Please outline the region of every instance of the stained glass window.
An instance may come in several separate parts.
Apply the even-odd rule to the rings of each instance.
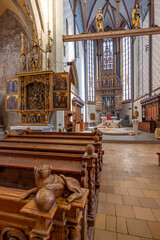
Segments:
[[[103,43],[103,70],[113,70],[113,43],[112,39],[106,39],[108,40],[104,40]]]
[[[131,38],[129,37],[124,37],[126,38],[122,38],[121,43],[121,76],[123,84],[123,100],[127,100],[131,99]]]
[[[93,40],[89,40],[88,42],[87,40],[87,45],[88,61],[88,101],[90,102],[94,102],[95,100],[95,66],[94,49],[94,42]]]

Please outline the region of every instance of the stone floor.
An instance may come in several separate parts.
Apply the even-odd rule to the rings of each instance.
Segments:
[[[155,144],[135,144],[113,143],[103,143],[103,149],[105,150],[103,170],[102,172],[100,189],[99,193],[98,204],[95,227],[95,240],[143,240],[160,239],[160,168],[158,165],[158,159],[156,152],[160,151],[159,145]]]
[[[160,140],[158,140],[155,138],[155,134],[154,133],[150,133],[142,131],[139,132],[141,133],[136,136],[132,136],[126,135],[122,136],[120,135],[103,135],[103,142],[120,142],[118,143],[127,142],[139,142],[139,143],[143,142],[156,143],[160,144]]]

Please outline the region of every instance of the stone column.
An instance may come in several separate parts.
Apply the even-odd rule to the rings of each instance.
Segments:
[[[53,64],[52,63],[53,69],[53,71],[56,72],[62,72],[64,71],[64,67],[63,60],[64,62],[63,51],[63,43],[62,39],[63,31],[63,0],[53,0],[53,40],[52,44],[53,54],[53,60],[52,58]],[[54,115],[54,119],[52,118],[53,125],[55,125],[55,129],[58,130],[59,128],[63,129],[64,125],[64,111],[56,111]]]
[[[118,38],[116,42],[116,73],[120,78],[120,38]],[[119,2],[122,0],[113,0],[116,1],[116,29],[119,29],[120,27],[120,15],[119,6]]]
[[[63,43],[62,39],[63,31],[63,0],[53,0],[53,10],[54,8],[53,17],[53,40],[52,44],[53,54],[53,71],[57,72],[61,72],[64,70],[63,61]]]

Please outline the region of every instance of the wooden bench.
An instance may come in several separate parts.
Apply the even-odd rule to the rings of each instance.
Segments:
[[[95,161],[97,157],[97,154],[88,155],[87,153],[83,154],[77,154],[65,153],[64,148],[61,152],[57,152],[49,151],[51,152],[43,151],[36,151],[39,149],[39,145],[37,148],[26,145],[22,145],[18,146],[14,143],[12,143],[13,145],[5,143],[4,146],[2,141],[0,144],[0,167],[7,163],[12,166],[28,169],[29,168],[33,169],[33,166],[38,166],[44,164],[53,166],[54,172],[58,173],[62,173],[68,176],[72,176],[80,182],[82,187],[88,187],[90,191],[89,192],[89,201],[88,214],[90,218],[94,219],[95,215],[94,204],[95,206],[95,181],[97,180],[95,168]],[[24,184],[31,188],[33,180],[28,174],[28,181]],[[22,183],[24,179],[19,179],[15,173],[13,183],[17,181]],[[10,172],[7,172],[9,177]],[[0,179],[1,181],[1,176]]]
[[[91,132],[82,132],[74,133],[62,132],[60,128],[59,131],[60,132],[41,132],[35,131],[33,132],[29,129],[31,128],[28,128],[21,133],[24,135],[37,135],[42,136],[46,135],[55,137],[60,138],[65,138],[69,139],[67,138],[78,139],[89,139],[87,140],[93,139],[93,138],[96,134],[99,138],[101,142],[102,141],[102,137],[103,133],[96,128]]]
[[[0,186],[0,222],[1,240],[17,239],[18,240],[27,240],[27,238],[33,240],[38,238],[43,240],[47,239],[51,240],[55,239],[59,239],[63,240],[67,239],[78,239],[87,240],[87,234],[86,213],[88,190],[86,189],[82,189],[82,198],[71,203],[67,203],[65,199],[61,197],[56,200],[50,211],[42,211],[37,208],[35,204],[33,195],[26,200],[22,200],[22,196],[26,193],[26,190],[17,188],[13,188]],[[66,228],[68,231],[68,238],[67,237],[67,233]],[[81,235],[80,233],[80,229],[82,229]]]
[[[78,153],[82,152],[85,153],[85,149],[86,145],[91,144],[93,144],[95,148],[95,152],[97,153],[98,157],[97,156],[97,161],[95,162],[96,166],[96,170],[97,176],[96,174],[97,180],[96,178],[97,187],[99,187],[99,180],[100,171],[102,170],[103,160],[102,148],[102,144],[96,136],[96,139],[94,139],[98,141],[86,140],[76,140],[68,139],[70,140],[65,139],[61,139],[55,140],[57,139],[51,139],[48,137],[41,136],[40,138],[37,134],[37,136],[25,136],[13,134],[10,134],[6,135],[4,140],[2,141],[9,142],[13,143],[18,143],[20,144],[25,143],[29,145],[34,145],[35,147],[35,144],[39,145],[39,148],[42,148],[42,144],[45,145],[50,146],[50,152],[52,147],[53,149],[53,151],[68,152],[72,153],[74,152]]]
[[[158,164],[160,167],[160,153],[156,153],[158,156]]]

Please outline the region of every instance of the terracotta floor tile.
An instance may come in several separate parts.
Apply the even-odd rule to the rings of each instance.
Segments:
[[[135,219],[126,219],[126,221],[128,229],[129,234],[135,236],[150,238],[152,238],[152,236],[150,230],[146,221]]]
[[[126,187],[114,187],[114,193],[117,194],[124,195],[128,195],[128,191]]]
[[[106,202],[106,193],[102,192],[99,192],[98,199],[99,202]]]
[[[120,183],[119,183],[121,187],[132,188],[133,188],[132,182],[128,181],[120,181]]]
[[[141,206],[139,201],[138,198],[139,197],[131,196],[122,196],[124,204],[126,205]]]
[[[143,190],[144,195],[145,197],[154,198],[160,198],[159,194],[155,191],[149,190]]]
[[[160,199],[155,199],[157,203],[159,206],[160,208]]]
[[[136,181],[142,183],[150,183],[150,181],[146,178],[144,178],[136,177]]]
[[[154,222],[148,222],[149,227],[151,232],[154,239],[160,239],[160,223]]]
[[[141,175],[139,173],[131,171],[128,171],[129,176],[134,177],[139,177]]]
[[[132,196],[143,197],[144,196],[142,190],[133,188],[128,188],[129,195]]]
[[[154,153],[159,151],[159,144],[139,144],[103,143],[103,149],[105,150],[104,161],[102,171],[100,188],[98,200],[98,214],[102,214],[97,217],[96,224],[99,228],[95,229],[95,240],[160,240],[159,234],[160,228],[160,173],[157,163],[157,157]]]
[[[140,238],[135,236],[127,235],[122,234],[118,234],[118,240],[140,240]]]
[[[148,190],[148,184],[137,182],[136,181],[131,184],[133,184],[133,188],[138,189],[144,190]]]
[[[127,227],[126,223],[125,218],[121,217],[117,217],[117,232],[120,233],[128,234]]]
[[[100,192],[110,193],[113,194],[114,192],[114,187],[112,186],[105,185],[101,185],[100,188]]]
[[[95,235],[94,240],[117,240],[117,234],[113,232],[106,231],[97,229],[95,229]]]
[[[113,186],[113,187],[117,186],[121,186],[119,184],[119,181],[113,180],[108,180],[107,183],[108,186]]]
[[[135,215],[132,207],[127,205],[116,205],[116,216],[123,217],[131,218],[135,218]]]
[[[157,184],[147,184],[148,188],[148,190],[153,190],[157,191],[160,190],[160,186]]]
[[[148,238],[140,238],[140,240],[152,240],[154,239]]]
[[[105,214],[97,213],[96,215],[95,228],[101,229],[105,230]]]
[[[111,194],[107,194],[107,202],[111,203],[122,204],[123,204],[122,196],[121,195]]]
[[[159,206],[154,198],[149,198],[145,197],[141,198],[143,197],[139,197],[139,201],[140,201],[142,207],[150,208],[154,208],[158,209],[159,207]]]
[[[152,213],[153,213],[157,221],[160,222],[160,210],[156,209],[152,209]]]
[[[147,208],[137,207],[133,207],[133,209],[135,213],[137,219],[152,221],[156,221],[156,220],[151,210],[152,209]]]
[[[101,213],[107,214],[110,215],[115,215],[115,204],[109,203],[99,202],[98,205],[98,212]]]
[[[106,229],[107,231],[111,231],[116,232],[116,217],[114,216],[106,215]]]

